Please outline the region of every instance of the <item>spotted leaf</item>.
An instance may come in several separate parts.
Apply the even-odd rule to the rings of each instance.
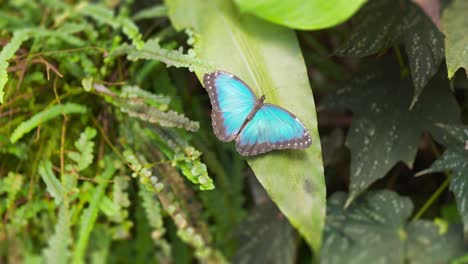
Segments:
[[[425,174],[435,172],[452,171],[452,176],[450,185],[450,189],[454,192],[457,203],[457,207],[465,226],[465,234],[468,234],[468,127],[464,126],[438,125],[439,128],[451,138],[448,144],[448,148],[440,158],[428,169],[419,173],[420,174]]]
[[[355,17],[353,30],[348,40],[341,48],[337,50],[337,55],[362,57],[378,53],[385,49],[401,44],[405,47],[406,54],[408,55],[410,68],[414,87],[414,94],[410,106],[414,106],[424,88],[436,73],[444,57],[443,35],[421,9],[409,0],[395,2],[394,0],[373,0],[366,4]]]
[[[443,140],[441,132],[433,126],[436,122],[458,124],[460,115],[457,103],[450,91],[447,79],[442,74],[433,79],[421,96],[421,100],[411,109],[407,107],[411,99],[411,81],[407,78],[401,78],[394,62],[384,60],[377,64],[370,64],[367,70],[362,73],[336,91],[324,105],[330,107],[351,109],[353,113],[353,121],[346,142],[351,151],[351,167],[350,200],[355,197],[376,180],[383,177],[398,161],[402,161],[411,166],[417,150],[420,135],[425,130],[429,130],[435,138]]]
[[[344,263],[354,264],[361,263],[445,263],[461,255],[466,249],[463,243],[463,237],[460,232],[462,226],[458,225],[449,226],[446,222],[446,230],[442,229],[433,222],[425,221],[406,222],[413,209],[413,205],[410,199],[389,191],[370,192],[359,198],[348,208],[344,210],[344,205],[348,198],[345,193],[335,193],[329,200],[327,207],[327,219],[323,246],[321,254],[321,263],[325,264]]]

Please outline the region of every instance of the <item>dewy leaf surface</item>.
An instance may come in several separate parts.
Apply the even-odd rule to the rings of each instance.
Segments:
[[[464,126],[442,125],[438,125],[442,130],[452,138],[451,142],[447,145],[447,149],[441,157],[428,169],[419,174],[425,174],[435,172],[452,171],[452,178],[450,184],[450,188],[455,195],[458,210],[464,223],[464,230],[468,235],[468,127]]]
[[[350,199],[354,198],[376,180],[383,177],[400,160],[411,166],[413,160],[417,151],[419,139],[423,130],[429,130],[436,139],[441,139],[441,132],[433,126],[436,122],[459,124],[459,110],[456,102],[450,91],[447,79],[440,75],[433,79],[421,96],[421,100],[409,111],[408,105],[411,100],[411,81],[407,78],[401,78],[396,65],[390,61],[383,60],[380,64],[370,64],[367,70],[336,91],[325,104],[326,106],[353,110],[353,121],[346,142],[351,151],[351,168]]]
[[[329,0],[325,1],[321,0],[291,0],[287,1],[281,0],[235,0],[241,11],[251,13],[269,21],[279,24],[298,29],[311,30],[321,29],[333,26],[343,22],[354,14],[365,2],[365,0]]]
[[[363,57],[380,52],[384,49],[397,45],[403,44],[408,57],[414,88],[413,100],[411,102],[411,107],[415,104],[419,97],[423,89],[437,72],[440,65],[444,57],[443,35],[421,9],[409,0],[398,1],[390,0],[373,0],[364,6],[358,13],[355,18],[354,28],[348,41],[341,48],[337,50],[337,55]]]
[[[190,28],[195,32],[194,51],[199,58],[204,60],[209,64],[215,65],[216,69],[228,71],[240,77],[259,95],[267,93],[267,101],[284,107],[297,115],[311,132],[313,144],[307,150],[277,151],[255,158],[249,159],[248,162],[255,174],[270,196],[293,226],[297,228],[317,253],[320,247],[325,211],[325,187],[323,169],[314,102],[307,75],[306,69],[296,37],[292,30],[271,24],[249,15],[240,15],[229,1],[213,0],[201,0],[193,1],[172,0],[166,1],[173,24],[177,29]],[[200,79],[204,73],[198,70],[197,74]]]
[[[468,1],[464,0],[454,0],[450,6],[444,10],[443,17],[442,17],[444,32],[446,36],[445,40],[446,52],[446,60],[448,73],[448,77],[452,78],[456,71],[461,67],[465,68],[465,72],[468,71],[468,36],[467,32],[468,26],[468,17],[467,13],[468,7]]]
[[[402,263],[447,263],[467,250],[463,246],[463,238],[460,225],[449,226],[448,230],[441,232],[436,224],[428,221],[418,221],[409,223],[405,222],[413,210],[413,205],[410,199],[389,191],[375,191],[358,198],[349,208],[344,209],[345,202],[349,199],[345,193],[337,192],[330,197],[327,208],[327,220],[321,257],[321,263],[326,264],[357,263],[391,263],[395,264]]]

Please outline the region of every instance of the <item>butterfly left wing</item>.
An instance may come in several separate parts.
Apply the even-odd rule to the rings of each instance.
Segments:
[[[226,142],[235,139],[240,131],[243,124],[248,115],[254,108],[255,103],[257,99],[250,87],[237,77],[229,73],[221,71],[214,71],[216,72],[204,74],[204,83],[212,105],[212,125],[216,136],[221,140]]]
[[[248,156],[264,153],[274,149],[299,149],[306,148],[312,144],[310,135],[307,129],[295,115],[284,109],[278,106],[270,104],[264,104],[247,124],[236,139],[236,149],[241,155]]]

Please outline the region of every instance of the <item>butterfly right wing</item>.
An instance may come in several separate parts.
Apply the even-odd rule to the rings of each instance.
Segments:
[[[309,131],[295,115],[283,108],[275,105],[266,103],[260,108],[252,119],[247,124],[236,139],[236,148],[239,153],[244,156],[249,156],[264,153],[276,149],[301,149],[309,147],[312,143]]]
[[[257,99],[255,95],[248,85],[238,78],[226,72],[220,71],[214,71],[216,72],[204,74],[204,80],[205,88],[209,95],[210,101],[212,105],[212,125],[216,136],[222,141],[226,142],[235,139],[249,113],[253,110]]]

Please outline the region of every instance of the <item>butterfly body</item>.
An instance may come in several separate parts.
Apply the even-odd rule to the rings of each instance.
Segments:
[[[242,125],[239,130],[240,131],[244,130],[243,129],[247,124],[250,120],[252,120],[255,115],[258,111],[263,105],[264,104],[265,96],[263,95],[258,99],[257,100],[253,108],[250,112],[245,119],[244,123]],[[237,137],[239,134],[239,133],[235,136]]]
[[[276,149],[284,149],[293,148],[298,149],[310,146],[311,140],[309,132],[296,116],[281,107],[272,104],[264,103],[265,96],[257,97],[249,86],[232,74],[222,71],[217,71],[205,74],[204,79],[205,87],[209,95],[212,106],[212,124],[215,134],[221,141],[228,142],[234,140],[236,141],[236,149],[241,155],[248,156],[260,154]]]

